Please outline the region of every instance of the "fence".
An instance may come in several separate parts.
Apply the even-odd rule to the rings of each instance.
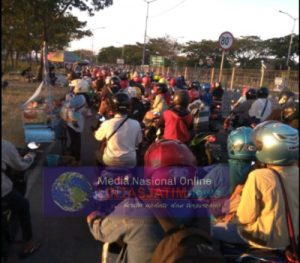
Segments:
[[[234,68],[230,69],[223,69],[221,77],[221,81],[224,87],[228,89],[240,89],[243,85],[253,87],[265,86],[272,90],[276,89],[275,78],[282,78],[283,82],[281,86],[283,86],[289,75],[289,79],[288,84],[289,89],[298,94],[299,92],[299,71],[294,71],[272,70],[265,70],[262,77],[262,71],[259,69],[245,69]],[[180,74],[184,75],[186,80],[193,79],[199,80],[201,82],[213,82],[219,79],[220,70],[213,68],[208,69],[192,68],[179,68],[176,70],[170,68],[162,67],[154,67],[150,69],[152,69],[157,73],[161,73],[173,76],[177,76]]]

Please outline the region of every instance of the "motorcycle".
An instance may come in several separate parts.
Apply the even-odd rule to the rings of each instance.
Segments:
[[[211,107],[210,120],[214,121],[221,120],[222,120],[222,101],[220,100],[213,99]]]
[[[270,250],[253,248],[247,247],[240,245],[233,244],[225,242],[221,242],[220,247],[221,252],[224,256],[226,262],[231,263],[285,263],[287,262],[284,255],[283,251],[279,250]]]
[[[14,242],[18,232],[19,228],[19,221],[17,216],[11,208],[8,203],[2,201],[1,204],[2,208],[1,219],[1,225],[3,230],[2,233],[2,251],[1,255],[4,262],[7,260],[8,255],[10,246]],[[12,181],[15,189],[23,196],[25,196],[26,190],[26,186],[27,186],[25,177],[26,171],[17,171],[9,167],[8,167],[5,173]],[[29,142],[26,148],[16,148],[21,156],[24,156],[29,153],[33,153],[35,156],[40,152],[39,149],[40,145],[34,142]],[[36,157],[31,167],[32,167],[36,164]]]
[[[199,133],[194,136],[189,145],[189,147],[193,153],[196,157],[198,166],[208,166],[221,161],[222,157],[222,149],[221,145],[217,142],[217,137],[214,135],[210,133]]]

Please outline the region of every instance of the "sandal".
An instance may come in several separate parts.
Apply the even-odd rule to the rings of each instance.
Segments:
[[[34,253],[39,249],[41,245],[40,243],[35,243],[37,244],[34,244],[30,250],[25,252],[23,251],[19,256],[20,259],[24,259],[28,257]]]

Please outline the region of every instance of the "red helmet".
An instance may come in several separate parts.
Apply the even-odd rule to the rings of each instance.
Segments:
[[[193,181],[196,175],[197,168],[196,167],[196,158],[186,145],[181,142],[177,140],[161,140],[154,143],[150,146],[145,154],[144,160],[145,162],[144,175],[146,180],[152,179],[149,188],[156,190],[158,189],[165,192],[175,188],[183,188],[187,191],[193,187]],[[167,180],[175,182],[170,185]]]
[[[142,79],[142,84],[146,86],[150,84],[151,81],[149,76],[144,76]]]
[[[171,78],[169,82],[169,84],[171,87],[175,87],[176,85],[176,79],[175,78]]]
[[[189,101],[190,103],[194,101],[195,100],[199,99],[200,95],[200,92],[199,91],[194,89],[190,89],[189,91],[188,89]]]
[[[98,78],[103,78],[103,74],[99,71],[97,71],[96,76]]]
[[[134,76],[133,79],[134,82],[137,83],[141,82],[141,80],[139,76]]]

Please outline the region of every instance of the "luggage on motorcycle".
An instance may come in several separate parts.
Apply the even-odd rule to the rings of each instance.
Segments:
[[[152,257],[151,263],[194,263],[201,262],[212,263],[225,262],[222,255],[218,251],[214,249],[211,237],[206,233],[200,229],[191,227],[179,227],[167,232],[166,235],[160,242],[156,248]]]
[[[151,209],[152,212],[165,232],[165,235],[156,248],[152,256],[151,263],[195,263],[199,262],[214,263],[225,262],[224,258],[219,251],[214,248],[212,239],[210,235],[201,229],[198,228],[191,225],[178,225],[174,218],[169,215],[167,210],[163,211],[166,213],[163,217],[156,209]],[[190,222],[192,223],[196,218],[191,218]]]

